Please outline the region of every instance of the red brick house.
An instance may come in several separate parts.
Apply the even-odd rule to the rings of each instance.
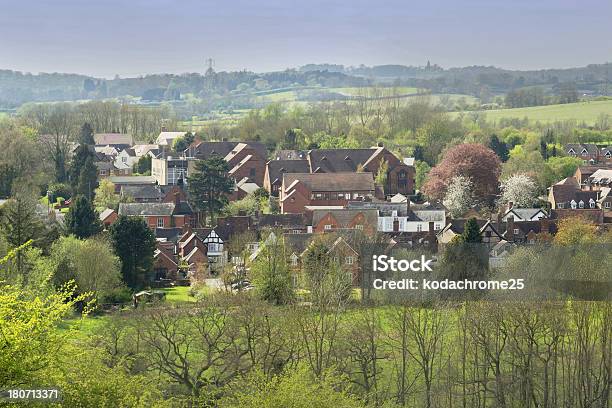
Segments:
[[[364,172],[369,172],[373,174],[377,174],[382,163],[386,162],[388,167],[386,177],[386,184],[383,186],[385,195],[394,195],[398,193],[406,195],[411,195],[415,194],[415,178],[416,172],[414,166],[405,163],[385,148],[381,146],[363,149],[320,149],[310,150],[307,155],[309,167],[311,173],[319,173]]]
[[[281,213],[305,213],[305,206],[346,206],[349,201],[357,201],[375,198],[376,190],[372,173],[335,173],[331,174],[321,173],[284,173],[282,185],[279,197]]]
[[[362,231],[367,235],[373,235],[377,232],[378,218],[378,213],[376,209],[351,210],[352,209],[328,209],[324,210],[314,210],[312,216],[312,228],[314,233],[322,233],[337,232],[341,230],[358,230]]]
[[[108,208],[106,209],[100,213],[99,218],[105,229],[107,229],[111,224],[115,222],[118,217],[118,214],[113,210]]]
[[[151,229],[162,228],[194,226],[195,220],[194,213],[190,205],[186,202],[180,200],[180,196],[177,194],[174,202],[166,203],[161,202],[141,203],[119,203],[119,215],[143,217]]]
[[[307,160],[296,160],[290,159],[288,160],[271,160],[266,163],[263,186],[272,196],[277,197],[279,196],[279,191],[282,184],[282,177],[284,173],[310,173],[310,168]]]

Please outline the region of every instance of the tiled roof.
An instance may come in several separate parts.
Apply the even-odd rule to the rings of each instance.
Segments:
[[[270,183],[273,184],[278,180],[280,183],[282,180],[282,174],[287,173],[308,173],[309,169],[308,160],[272,160],[267,162],[267,166]]]
[[[315,225],[319,223],[324,217],[330,214],[338,221],[342,228],[346,228],[355,217],[360,214],[363,214],[368,224],[376,228],[378,221],[378,211],[375,209],[339,209],[337,210],[314,210],[312,217],[312,224]]]
[[[304,214],[265,214],[260,216],[259,221],[259,227],[281,227],[289,229],[294,228],[300,228],[304,227],[306,223],[305,219]]]
[[[316,149],[308,151],[308,157],[310,165],[310,171],[315,172],[317,170],[330,173],[343,172],[355,172],[360,165],[365,165],[376,152],[378,148],[363,148],[361,149]]]
[[[173,215],[175,208],[174,203],[119,203],[119,215],[134,216],[168,216]]]
[[[97,146],[114,145],[124,145],[131,146],[134,142],[132,136],[128,134],[116,133],[99,133],[94,135],[94,141]]]
[[[293,182],[298,181],[305,184],[311,191],[323,192],[348,191],[346,192],[367,191],[374,192],[375,186],[372,173],[336,173],[332,174],[320,173],[285,173],[283,176],[283,186],[290,186]]]

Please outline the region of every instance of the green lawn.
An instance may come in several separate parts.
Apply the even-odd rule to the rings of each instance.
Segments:
[[[166,293],[166,302],[179,303],[191,302],[195,302],[196,300],[195,298],[189,295],[189,291],[190,287],[188,286],[175,286],[175,287],[160,289]]]
[[[589,124],[594,124],[598,118],[602,113],[612,115],[612,100],[606,100],[604,101],[588,101],[575,103],[532,107],[511,109],[504,109],[485,111],[487,120],[492,121],[496,121],[503,118],[516,118],[520,119],[527,118],[534,121],[548,122],[555,121],[572,120],[583,121]]]

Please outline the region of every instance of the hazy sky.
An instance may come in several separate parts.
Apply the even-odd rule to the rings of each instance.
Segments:
[[[424,65],[428,59],[443,66],[492,65],[508,68],[536,68],[580,66],[612,60],[612,0],[380,0],[376,1],[354,0],[223,0],[219,1],[197,0],[0,0],[0,68],[34,72],[74,72],[106,77],[165,72],[204,72],[206,58],[214,58],[216,70],[236,70],[271,71],[312,63],[364,64],[369,65],[393,63],[409,65]]]

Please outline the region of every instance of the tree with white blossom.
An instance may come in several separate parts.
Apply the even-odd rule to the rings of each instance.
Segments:
[[[512,202],[514,207],[524,208],[528,208],[532,206],[536,203],[538,195],[538,188],[536,182],[529,176],[522,174],[515,174],[510,177],[501,183],[501,191],[502,193],[500,201],[501,204],[506,204]]]
[[[450,182],[446,193],[443,200],[443,203],[450,212],[453,217],[458,217],[464,214],[470,207],[474,205],[474,188],[472,180],[468,177],[462,176],[454,176]]]

